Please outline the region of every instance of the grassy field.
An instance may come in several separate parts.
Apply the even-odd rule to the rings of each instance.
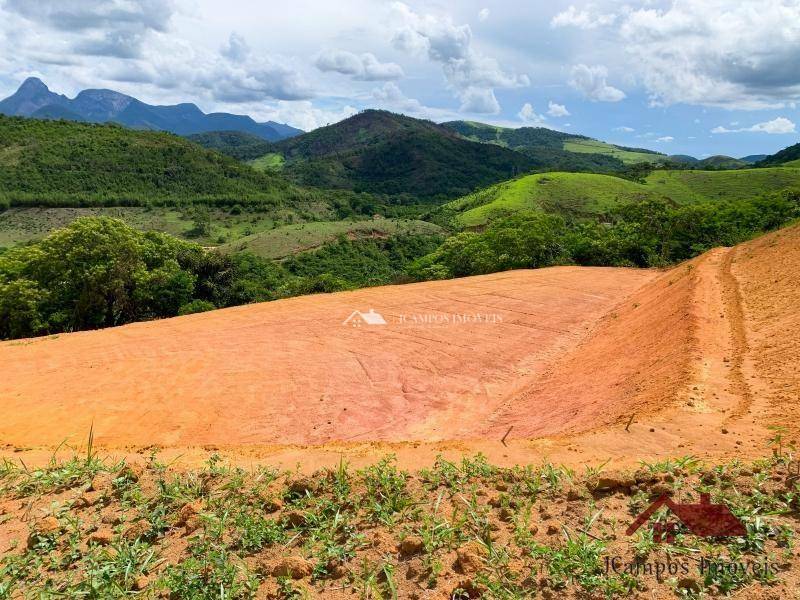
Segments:
[[[528,176],[495,185],[452,202],[445,206],[456,213],[455,221],[459,226],[474,227],[484,224],[497,216],[526,209],[537,209],[580,217],[601,213],[621,203],[655,197],[667,197],[679,203],[720,200],[738,200],[784,189],[800,187],[800,168],[767,168],[730,171],[670,171],[656,170],[648,176],[644,184],[606,175],[577,173],[547,173]]]
[[[524,177],[499,184],[452,202],[446,206],[457,212],[456,221],[459,225],[467,227],[479,226],[501,215],[527,209],[535,209],[573,214],[577,216],[598,214],[624,200],[648,197],[648,191],[636,183],[613,176],[577,173],[546,173]]]
[[[279,153],[270,153],[248,162],[252,167],[259,171],[273,171],[282,169],[285,162],[284,156]]]
[[[283,258],[300,252],[318,247],[343,235],[354,238],[385,237],[404,234],[415,235],[430,235],[443,233],[439,226],[424,221],[400,219],[377,219],[379,220],[314,222],[283,226],[251,235],[220,247],[224,251],[237,251],[246,250],[264,258],[275,259]]]
[[[191,208],[153,207],[41,208],[12,208],[0,213],[0,247],[8,247],[41,238],[53,230],[67,226],[76,219],[85,216],[109,216],[122,219],[133,227],[146,231],[160,231],[208,246],[226,243],[248,236],[308,218],[330,218],[328,208],[321,205],[308,207],[308,211],[301,214],[294,210],[277,208],[268,211],[242,212],[213,208],[208,209],[210,228],[206,233],[199,234],[196,230],[196,217]]]
[[[630,164],[642,162],[654,162],[665,158],[663,155],[640,152],[629,151],[607,143],[596,140],[589,140],[573,139],[564,142],[564,150],[577,153],[598,154],[610,155],[621,160],[626,164]]]
[[[248,600],[254,598],[497,598],[598,598],[651,597],[704,598],[710,596],[793,598],[798,573],[794,534],[799,486],[790,457],[779,454],[753,463],[705,464],[692,457],[642,465],[633,472],[607,471],[588,465],[583,473],[548,463],[507,468],[495,467],[479,455],[452,462],[440,457],[430,467],[411,472],[400,470],[391,456],[357,471],[344,461],[308,476],[259,465],[246,470],[229,465],[214,453],[203,469],[174,471],[154,451],[140,462],[102,460],[91,452],[32,470],[8,459],[0,465],[0,501],[5,506],[0,522],[0,598],[163,598]],[[725,503],[745,528],[744,536],[701,538],[676,523],[674,540],[656,538],[655,525],[676,521],[663,506],[632,536],[625,532],[636,516],[663,494],[673,495],[676,502],[697,502],[700,493],[708,493],[714,503]]]

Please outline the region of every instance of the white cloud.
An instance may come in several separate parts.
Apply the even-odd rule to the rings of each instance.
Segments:
[[[304,100],[302,101],[279,101],[274,107],[265,107],[261,103],[248,107],[248,113],[262,121],[271,120],[292,125],[306,131],[310,131],[319,127],[338,122],[357,113],[358,109],[348,104],[339,108],[326,110],[314,106],[311,101]]]
[[[485,89],[472,87],[461,91],[459,95],[461,100],[460,112],[483,114],[498,114],[500,111],[500,106],[492,89]]]
[[[330,50],[320,53],[317,57],[315,63],[318,69],[327,72],[336,72],[351,76],[355,79],[367,81],[394,80],[402,78],[404,74],[402,67],[395,63],[381,63],[372,53],[364,53],[359,55],[343,50]]]
[[[478,12],[478,17],[479,21],[483,22],[487,20],[489,18],[490,14],[490,10],[487,8],[483,8]]]
[[[5,0],[0,6],[3,10],[21,17],[29,24],[54,30],[56,39],[48,39],[46,43],[59,45],[61,54],[67,52],[78,55],[111,57],[125,59],[140,58],[146,41],[152,33],[166,32],[175,13],[175,3],[171,0],[38,0],[34,2],[27,0]]]
[[[400,112],[416,114],[423,112],[425,108],[418,100],[407,97],[395,83],[391,82],[387,82],[380,88],[373,89],[372,97],[378,106],[385,107]]]
[[[220,51],[223,56],[234,62],[240,63],[245,61],[250,54],[250,48],[243,36],[236,33],[232,32],[227,43],[222,47]]]
[[[800,3],[796,0],[673,0],[660,8],[648,6],[629,11],[619,29],[620,41],[626,47],[631,65],[650,94],[653,103],[666,105],[680,103],[722,106],[730,108],[756,109],[776,106],[800,97],[800,70],[796,66],[800,60]]]
[[[784,117],[779,117],[772,120],[756,124],[750,127],[730,129],[722,126],[716,127],[710,131],[715,134],[726,133],[749,132],[758,132],[772,134],[787,134],[796,133],[796,126],[794,122]]]
[[[530,103],[525,103],[522,107],[517,116],[527,125],[542,125],[546,119],[545,116],[537,114]]]
[[[635,129],[627,126],[621,126],[614,128],[614,132],[615,131],[627,133],[631,133],[635,131]]]
[[[616,15],[612,14],[603,14],[594,12],[592,7],[582,10],[576,9],[575,5],[570,5],[568,9],[554,16],[551,21],[550,25],[554,28],[571,26],[586,30],[594,29],[599,27],[611,25],[616,21]]]
[[[607,81],[608,72],[606,67],[600,65],[594,66],[588,66],[584,64],[578,64],[573,67],[571,71],[571,78],[569,82],[573,88],[581,92],[588,98],[593,101],[612,102],[618,102],[626,97],[624,92],[608,84]]]
[[[397,20],[403,24],[396,29],[392,41],[398,50],[424,56],[434,62],[441,64],[444,76],[449,87],[461,101],[462,111],[494,114],[501,110],[494,93],[495,88],[511,89],[530,85],[527,75],[510,72],[502,68],[497,60],[472,48],[472,32],[469,25],[456,25],[449,16],[442,17],[418,14],[402,2],[394,2],[393,7]]]
[[[674,141],[674,137],[670,136],[663,136],[658,138],[654,141],[658,142],[667,143]]]
[[[565,105],[558,104],[552,101],[549,101],[547,114],[552,117],[563,117],[570,116],[571,113],[568,111]]]

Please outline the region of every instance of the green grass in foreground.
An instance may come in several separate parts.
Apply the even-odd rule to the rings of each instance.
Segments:
[[[220,250],[229,252],[245,250],[263,258],[278,259],[319,247],[328,242],[334,241],[339,236],[344,235],[354,238],[387,237],[399,235],[435,235],[443,232],[439,226],[424,221],[401,219],[376,219],[378,220],[313,222],[284,226],[251,235],[225,245]]]
[[[546,173],[527,176],[495,185],[447,204],[445,209],[454,214],[455,223],[464,227],[480,226],[499,216],[523,210],[536,209],[570,216],[583,217],[595,216],[622,204],[649,199],[669,198],[679,204],[688,204],[705,201],[738,200],[757,197],[768,193],[791,188],[800,188],[800,169],[783,167],[729,171],[653,171],[643,184],[607,175],[579,173]]]
[[[247,470],[230,466],[213,454],[203,469],[188,471],[171,470],[153,453],[144,465],[101,460],[91,450],[34,470],[5,460],[0,466],[0,499],[5,507],[0,522],[0,539],[5,546],[0,561],[0,598],[35,597],[96,598],[167,597],[187,600],[326,597],[395,598],[427,597],[516,599],[537,597],[566,598],[666,597],[697,598],[718,595],[788,597],[798,574],[794,537],[800,492],[792,455],[777,450],[771,457],[751,463],[705,464],[691,456],[640,465],[638,469],[622,472],[587,466],[582,473],[550,463],[498,469],[479,455],[452,462],[439,456],[431,467],[414,472],[401,471],[391,455],[357,471],[344,462],[306,476],[261,465]],[[697,538],[680,525],[673,542],[656,543],[650,525],[627,537],[625,529],[653,500],[666,492],[680,502],[697,502],[700,493],[710,493],[713,503],[725,503],[747,529],[743,537]],[[661,508],[651,520],[662,523],[675,517]],[[608,568],[609,560],[619,561],[619,570]],[[758,570],[745,565],[769,566]]]

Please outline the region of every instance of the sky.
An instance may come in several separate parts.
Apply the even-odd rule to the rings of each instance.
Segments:
[[[456,1],[296,0],[289,2],[224,0],[0,0],[0,97],[10,96],[27,76],[39,76],[53,91],[71,96],[85,88],[111,88],[155,104],[193,102],[206,112],[225,111],[286,123],[308,130],[343,119],[365,108],[382,108],[436,121],[466,119],[513,127],[544,126],[625,145],[694,156],[768,154],[800,141],[800,0],[598,0],[593,2],[469,0]]]

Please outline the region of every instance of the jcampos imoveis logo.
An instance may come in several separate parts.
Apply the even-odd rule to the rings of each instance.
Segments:
[[[725,504],[711,504],[709,493],[702,493],[700,497],[700,502],[693,504],[680,504],[673,501],[668,495],[664,494],[657,499],[643,512],[636,519],[626,531],[626,535],[632,535],[653,516],[658,509],[665,506],[670,510],[677,520],[664,523],[657,523],[653,525],[654,537],[655,542],[673,543],[677,530],[678,520],[693,534],[700,537],[718,537],[741,536],[747,535],[745,528]]]

